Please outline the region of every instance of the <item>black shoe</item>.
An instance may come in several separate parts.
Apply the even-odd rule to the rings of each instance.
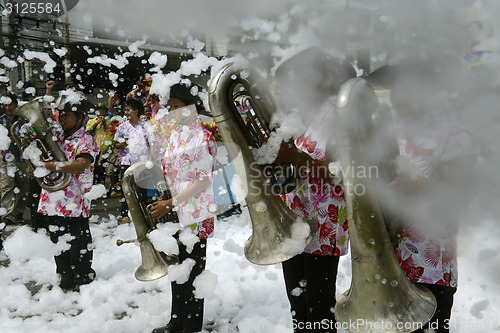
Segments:
[[[154,333],[182,333],[183,331],[180,325],[176,324],[172,324],[170,323],[163,327],[156,328],[151,332]]]
[[[67,288],[60,288],[62,289],[64,293],[73,292],[80,292],[79,286],[78,285],[74,285],[74,286]]]

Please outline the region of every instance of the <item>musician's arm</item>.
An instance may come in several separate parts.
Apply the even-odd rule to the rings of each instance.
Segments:
[[[92,156],[87,154],[82,154],[73,161],[57,162],[45,162],[43,167],[52,172],[75,173],[79,173],[89,168],[93,160]]]

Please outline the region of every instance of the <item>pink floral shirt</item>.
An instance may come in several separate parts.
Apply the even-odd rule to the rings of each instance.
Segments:
[[[93,184],[94,162],[99,153],[99,147],[91,135],[85,132],[85,128],[81,127],[72,135],[66,138],[62,129],[58,123],[53,123],[53,131],[58,142],[68,161],[72,161],[83,155],[92,159],[90,167],[83,172],[72,174],[72,179],[68,186],[58,191],[52,192],[42,189],[38,209],[38,213],[42,213],[51,216],[76,217],[89,217],[91,203],[91,199],[85,197],[85,194],[89,192]]]
[[[347,209],[342,185],[334,185],[313,176],[308,171],[300,176],[297,188],[281,197],[291,210],[299,209],[307,216],[314,218],[318,222],[319,230],[314,239],[303,252],[329,256],[334,255],[339,256],[347,254],[349,237],[348,232]],[[324,125],[329,122],[324,120],[332,114],[332,102],[328,101],[322,107],[315,121],[302,137],[295,140],[295,145],[313,158],[319,160],[325,160],[325,150],[331,136],[330,124]]]
[[[440,163],[467,154],[475,154],[475,148],[469,133],[458,124],[449,119],[441,119],[435,115],[431,114],[411,123],[398,123],[398,140],[401,158],[408,160],[404,171],[415,179],[417,189],[425,181],[435,176],[436,170]],[[455,237],[456,231],[453,221],[436,221],[432,223],[440,223],[445,224],[447,234],[443,236],[426,234],[419,229],[415,223],[408,223],[403,224],[395,251],[398,261],[409,280],[415,282],[456,287],[458,275],[456,245]]]
[[[180,223],[192,229],[193,233],[197,234],[201,239],[213,237],[214,227],[213,175],[216,163],[216,152],[217,148],[216,141],[213,135],[201,125],[199,119],[190,126],[184,126],[173,131],[167,143],[165,154],[162,165],[165,174],[173,196],[182,192],[192,184],[197,179],[207,177],[210,181],[208,187],[196,195],[183,202],[177,204],[177,212]]]

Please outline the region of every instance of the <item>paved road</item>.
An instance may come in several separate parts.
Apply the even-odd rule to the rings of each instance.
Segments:
[[[92,201],[90,215],[97,215],[101,218],[108,218],[110,213],[111,214],[116,216],[120,216],[121,201],[124,200],[122,196],[113,196],[115,197],[100,198]]]

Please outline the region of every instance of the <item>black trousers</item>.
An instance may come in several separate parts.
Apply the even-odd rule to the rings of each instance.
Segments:
[[[37,213],[38,207],[41,191],[41,187],[35,179],[31,178],[29,180],[29,194],[27,200],[27,206],[29,207],[31,219],[31,224],[32,228],[36,231],[40,227],[39,224],[38,217],[42,214]]]
[[[182,284],[171,282],[172,296],[171,318],[170,323],[181,328],[186,331],[191,332],[197,332],[202,330],[204,299],[195,298],[194,293],[195,289],[193,285],[194,279],[204,271],[206,262],[206,239],[200,239],[195,245],[191,253],[188,253],[185,246],[179,242],[179,248],[180,252],[179,257],[180,263],[189,258],[194,260],[195,264],[190,274],[188,281]]]
[[[91,268],[93,256],[93,251],[91,247],[92,239],[89,226],[89,219],[82,217],[69,217],[49,216],[40,214],[38,217],[40,223],[38,227],[46,227],[49,233],[50,238],[53,243],[57,243],[60,237],[68,235],[73,236],[73,240],[69,241],[70,249],[62,252],[60,255],[54,257],[56,265],[56,272],[61,275],[61,284],[65,284],[66,286],[87,284],[93,281],[95,277],[95,271]]]
[[[425,329],[434,329],[433,333],[434,332],[439,333],[447,333],[449,332],[451,312],[453,304],[454,295],[458,288],[440,285],[420,284],[416,284],[423,286],[427,288],[432,292],[436,299],[437,303],[437,307],[436,311],[430,321],[421,329],[413,332],[423,333]]]
[[[105,172],[105,167],[100,164],[95,163],[94,166],[94,179],[93,183],[96,184],[100,184],[100,183],[104,184],[104,180],[106,175]],[[99,160],[99,157],[96,159]]]
[[[291,308],[294,332],[336,332],[335,325],[334,309],[336,302],[335,296],[336,288],[336,279],[339,260],[339,256],[332,256],[314,255],[306,253],[302,253],[282,263],[283,270],[287,294]]]

